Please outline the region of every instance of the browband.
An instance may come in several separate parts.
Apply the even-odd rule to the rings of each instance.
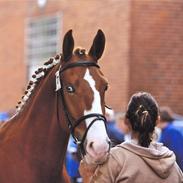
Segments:
[[[78,61],[74,63],[71,63],[67,64],[60,68],[60,72],[62,72],[70,68],[76,67],[80,66],[78,67],[82,66],[80,67],[85,67],[92,66],[100,68],[100,67],[96,62],[88,61],[80,60],[82,61]]]

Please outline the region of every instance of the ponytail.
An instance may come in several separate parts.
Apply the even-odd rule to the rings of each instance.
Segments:
[[[154,130],[154,127],[153,122],[150,115],[148,111],[144,111],[147,113],[143,113],[142,117],[141,118],[141,123],[139,131],[140,131],[139,136],[139,144],[144,147],[148,147],[150,144],[152,140],[152,134]]]
[[[138,141],[140,145],[144,147],[148,147],[150,144],[152,140],[152,136],[156,123],[156,122],[158,115],[158,107],[156,102],[154,98],[149,94],[144,92],[140,92],[132,96],[132,97],[129,103],[128,108],[126,115],[130,122],[132,127],[132,130],[139,133],[139,137]]]

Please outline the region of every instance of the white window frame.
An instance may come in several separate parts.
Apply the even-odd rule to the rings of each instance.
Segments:
[[[25,41],[25,54],[27,69],[27,79],[29,80],[34,72],[38,67],[42,66],[44,62],[48,60],[50,57],[55,56],[56,53],[60,53],[61,47],[61,43],[62,15],[61,13],[47,16],[35,17],[28,18],[26,22]]]

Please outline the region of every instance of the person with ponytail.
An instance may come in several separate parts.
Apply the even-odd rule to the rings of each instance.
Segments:
[[[160,143],[153,141],[153,136],[156,124],[159,119],[159,110],[157,102],[151,94],[146,92],[140,92],[133,94],[128,104],[125,117],[125,123],[128,127],[131,135],[131,139],[127,141],[122,143],[111,149],[108,158],[105,163],[101,164],[98,162],[94,162],[92,166],[87,164],[87,160],[83,159],[80,164],[80,172],[82,176],[85,183],[152,183],[183,183],[183,174],[176,162],[174,153]]]

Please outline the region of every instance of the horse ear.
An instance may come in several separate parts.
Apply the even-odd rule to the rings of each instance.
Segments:
[[[95,37],[92,45],[89,52],[89,55],[93,57],[98,60],[102,55],[105,47],[105,36],[102,30],[99,29]]]
[[[72,30],[69,30],[65,35],[63,40],[62,55],[62,60],[66,62],[67,61],[71,58],[73,52],[74,44],[74,40],[72,34]]]

